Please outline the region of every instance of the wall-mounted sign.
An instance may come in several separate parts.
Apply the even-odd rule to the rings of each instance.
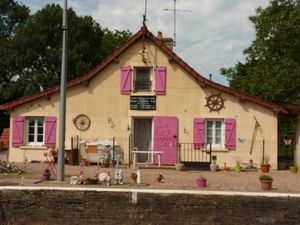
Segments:
[[[156,96],[131,96],[130,99],[130,110],[156,110]]]

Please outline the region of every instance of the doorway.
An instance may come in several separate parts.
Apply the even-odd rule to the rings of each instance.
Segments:
[[[147,151],[151,148],[152,144],[152,118],[134,118],[134,142],[133,140],[134,147],[136,147],[138,151]],[[148,161],[151,161],[151,159],[148,159],[148,154],[137,154],[137,162],[140,163],[144,163]]]

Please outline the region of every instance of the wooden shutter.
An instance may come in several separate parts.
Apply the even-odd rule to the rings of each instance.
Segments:
[[[194,128],[193,137],[194,147],[195,149],[199,149],[203,147],[204,147],[204,133],[205,125],[204,127],[205,121],[203,118],[194,118]]]
[[[236,119],[230,118],[226,119],[225,120],[225,148],[227,148],[229,150],[235,150],[236,148]]]
[[[24,117],[20,116],[14,116],[13,119],[13,125],[12,142],[12,146],[15,147],[19,147],[23,145],[23,139],[24,121]]]
[[[121,69],[121,85],[120,90],[122,95],[130,95],[131,91],[132,75],[132,70],[130,66],[122,66]]]
[[[158,66],[155,71],[155,89],[156,95],[165,95],[166,93],[166,67],[160,67]]]
[[[49,147],[54,146],[55,146],[56,142],[56,117],[51,116],[49,117],[45,117],[45,137],[44,142],[45,146]]]

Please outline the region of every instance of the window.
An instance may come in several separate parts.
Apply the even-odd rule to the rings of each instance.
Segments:
[[[147,91],[146,92],[152,91],[151,90],[152,83],[150,77],[151,79],[150,73],[151,75],[151,68],[145,67],[136,67],[135,70],[134,88],[134,91],[136,92],[140,91],[143,92]]]
[[[206,129],[205,127],[206,133],[205,131],[206,137],[206,143],[209,144],[211,143],[213,148],[224,148],[224,124],[223,120],[207,120],[206,123]]]
[[[43,145],[44,139],[44,118],[28,118],[27,121],[27,144],[30,145]]]

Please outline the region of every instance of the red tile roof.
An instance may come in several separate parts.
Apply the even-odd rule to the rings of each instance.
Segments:
[[[139,31],[128,40],[123,46],[118,49],[105,59],[93,70],[87,74],[83,76],[76,79],[72,80],[67,83],[67,87],[72,87],[76,85],[88,82],[102,70],[106,67],[112,62],[121,54],[134,43],[141,38],[147,38],[159,47],[169,58],[169,62],[174,62],[181,66],[185,70],[198,82],[200,86],[207,86],[215,89],[235,96],[242,101],[247,101],[255,103],[271,109],[276,113],[282,113],[287,114],[288,112],[285,108],[279,105],[272,103],[266,101],[250,95],[241,92],[232,88],[224,86],[209,80],[205,78],[198,73],[192,68],[184,61],[178,56],[158,38],[153,35],[146,27],[142,27]],[[33,95],[24,97],[11,102],[6,103],[0,106],[0,110],[7,110],[17,106],[31,101],[42,97],[46,97],[54,93],[59,92],[60,86],[58,85],[45,91],[40,92]]]

